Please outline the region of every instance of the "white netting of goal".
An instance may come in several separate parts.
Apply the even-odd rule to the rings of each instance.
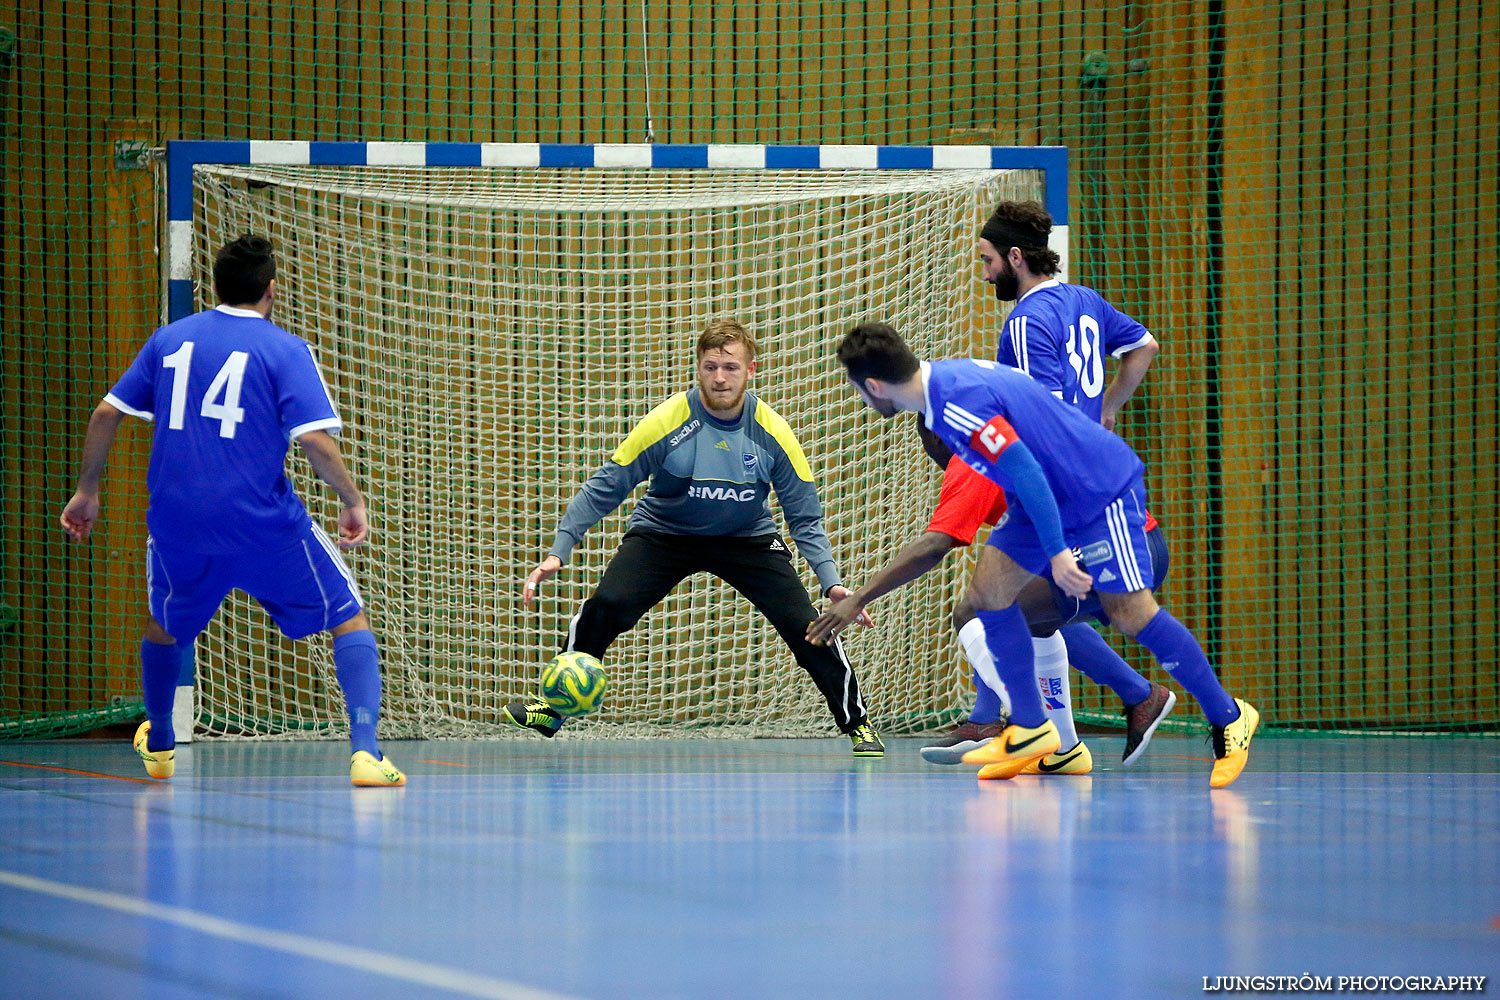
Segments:
[[[833,357],[838,338],[863,319],[890,321],[924,356],[990,356],[1000,310],[975,273],[974,234],[997,199],[1040,198],[1042,176],[1032,171],[520,169],[197,165],[194,171],[193,273],[198,308],[210,307],[212,252],[244,231],[270,235],[279,250],[277,322],[313,343],[345,423],[342,448],[372,510],[372,541],[348,555],[381,643],[384,684],[382,737],[504,736],[503,704],[535,695],[540,666],[561,648],[568,621],[591,591],[624,530],[631,501],[595,528],[530,611],[519,603],[521,581],[543,555],[568,500],[642,415],[664,398],[693,384],[693,342],[711,318],[734,316],[755,333],[763,350],[751,385],[797,432],[818,479],[828,533],[846,583],[857,586],[927,522],[941,477],[919,449],[910,416],[886,423],[860,406]],[[768,624],[728,586],[702,575],[688,579],[608,650],[609,693],[601,710],[568,730],[589,735],[832,735],[837,731],[818,692]],[[327,641],[286,642],[251,600],[236,592],[197,645],[197,732],[202,736],[340,738],[348,730]],[[876,604],[877,630],[851,633],[846,646],[873,721],[885,732],[927,731],[966,711],[973,693],[949,622],[971,559],[955,555],[937,571]],[[294,448],[288,471],[315,518],[331,527],[337,505]]]

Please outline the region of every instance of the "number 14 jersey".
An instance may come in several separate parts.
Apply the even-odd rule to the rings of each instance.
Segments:
[[[157,329],[104,400],[120,411],[154,423],[148,482],[150,499],[146,524],[156,544],[209,555],[277,546],[284,532],[304,527],[308,515],[285,476],[285,459],[291,440],[314,430],[338,431],[342,424],[308,344],[252,311],[220,305]]]

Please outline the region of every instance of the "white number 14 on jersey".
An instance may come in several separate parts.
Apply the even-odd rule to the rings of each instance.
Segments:
[[[235,438],[237,425],[245,419],[245,414],[239,403],[244,375],[248,360],[248,352],[236,351],[231,353],[212,381],[202,400],[199,412],[202,417],[220,421],[219,437],[229,439]],[[168,426],[172,430],[183,430],[190,367],[194,346],[194,341],[185,341],[177,351],[163,358],[163,366],[174,371]]]

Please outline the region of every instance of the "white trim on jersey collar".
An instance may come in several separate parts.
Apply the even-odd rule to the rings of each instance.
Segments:
[[[214,307],[215,310],[233,316],[247,318],[264,318],[258,311],[251,309],[247,309],[236,307],[221,303]]]
[[[1034,286],[1021,296],[1017,301],[1017,305],[1032,293],[1041,289],[1060,286],[1062,283],[1058,278],[1050,278]]]
[[[929,429],[935,430],[935,422],[930,399],[929,383],[931,371],[930,363],[924,360],[919,362],[919,372],[922,382],[924,402],[924,422]]]

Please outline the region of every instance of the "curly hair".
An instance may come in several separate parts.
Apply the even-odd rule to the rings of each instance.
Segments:
[[[1060,270],[1060,256],[1048,247],[1048,240],[1053,224],[1051,216],[1041,204],[1035,201],[1019,202],[1006,201],[999,203],[979,234],[1004,254],[1011,247],[1019,248],[1028,267],[1035,274],[1051,276]]]

